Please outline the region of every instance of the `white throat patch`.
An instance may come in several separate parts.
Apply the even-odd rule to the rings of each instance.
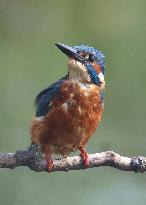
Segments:
[[[69,77],[73,78],[80,81],[84,81],[91,82],[91,79],[89,75],[88,74],[86,67],[81,63],[73,59],[69,59],[67,64],[69,72]]]

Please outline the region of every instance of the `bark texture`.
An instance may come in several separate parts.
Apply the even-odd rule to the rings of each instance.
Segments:
[[[0,153],[0,168],[8,168],[13,169],[20,166],[26,166],[33,170],[37,172],[41,172],[44,171],[48,172],[47,167],[47,162],[43,157],[40,148],[36,145],[32,145],[24,151],[17,151],[14,153]],[[89,154],[90,162],[89,166],[86,169],[96,167],[104,166],[108,166],[113,167],[117,169],[125,171],[144,172],[146,171],[146,158],[142,156],[133,157],[131,158],[123,156],[120,155],[112,151],[108,151],[104,152],[92,154]],[[54,165],[54,167],[51,172],[60,171],[64,171],[66,172],[70,170],[78,170],[85,169],[82,165],[82,158],[79,156],[72,156],[74,157],[69,157],[61,159],[57,159],[53,161]]]

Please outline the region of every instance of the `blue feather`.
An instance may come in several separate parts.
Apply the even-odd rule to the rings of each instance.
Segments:
[[[93,55],[95,59],[95,61],[97,61],[99,65],[100,65],[102,69],[102,73],[104,74],[105,69],[105,65],[104,60],[105,62],[105,56],[102,52],[98,50],[93,47],[91,47],[84,45],[80,45],[78,46],[73,46],[73,48],[77,50],[79,52],[87,52],[91,54],[93,54]]]
[[[100,84],[98,75],[96,71],[92,66],[90,63],[85,63],[85,65],[88,71],[90,76],[91,76],[92,83],[97,84],[95,85],[99,85]]]
[[[64,80],[68,78],[68,75],[66,75],[66,76],[62,78],[50,86],[40,92],[37,96],[35,100],[36,112],[36,117],[45,116],[51,108],[52,107],[48,104],[51,102],[52,98],[53,98],[59,94],[59,90],[61,85]]]

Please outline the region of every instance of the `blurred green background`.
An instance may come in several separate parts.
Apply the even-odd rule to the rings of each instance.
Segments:
[[[67,70],[66,65],[66,58],[54,45],[55,42],[61,42],[71,45],[85,44],[93,46],[103,51],[106,56],[106,79],[105,112],[99,127],[94,136],[89,142],[87,150],[92,153],[112,149],[117,152],[129,156],[142,155],[146,155],[146,68],[145,64],[146,58],[146,0],[76,0],[72,1],[68,0],[47,0],[37,1],[29,0],[0,0],[0,117],[0,152],[12,152],[21,149],[25,149],[30,143],[29,125],[34,113],[33,101],[37,93],[42,89],[62,76],[66,74]],[[85,170],[86,171],[71,171],[67,173],[35,173],[27,168],[21,167],[14,170],[0,169],[0,205],[41,205],[55,204],[65,205],[69,204],[92,205],[96,204],[111,205],[138,205],[136,204],[145,205],[146,197],[146,174],[138,174],[119,171],[108,167],[103,167]]]

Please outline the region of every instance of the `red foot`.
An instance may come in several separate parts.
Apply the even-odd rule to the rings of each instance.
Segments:
[[[86,152],[82,146],[80,146],[79,149],[81,153],[82,161],[83,159],[83,164],[84,168],[87,168],[88,167],[90,162],[88,153]]]
[[[48,171],[51,172],[54,166],[53,161],[51,157],[51,153],[49,156],[47,153],[46,158],[46,159],[48,163]]]

